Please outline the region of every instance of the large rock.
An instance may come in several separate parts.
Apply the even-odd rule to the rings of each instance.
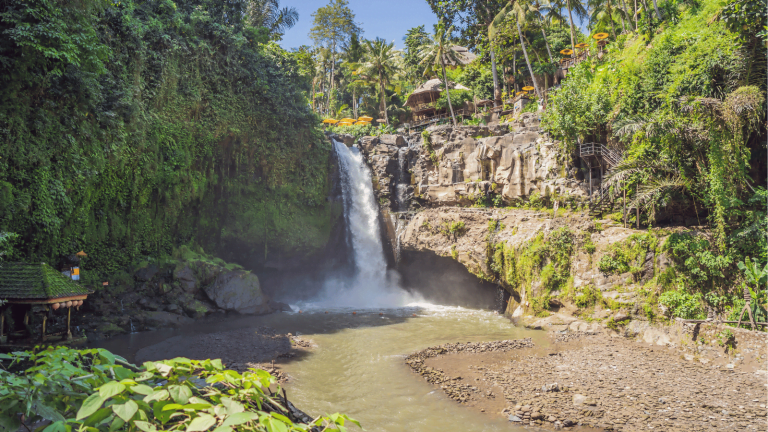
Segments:
[[[186,263],[182,266],[178,266],[173,273],[174,278],[178,280],[183,290],[189,293],[194,293],[198,288],[198,282],[191,268]]]
[[[259,281],[257,276],[249,272],[240,270],[236,270],[220,274],[213,283],[204,289],[207,296],[220,308],[229,311],[234,311],[244,314],[262,314],[272,312],[270,305],[268,300],[261,290]]]
[[[150,264],[137,270],[134,275],[137,281],[143,282],[150,281],[159,271],[158,267],[154,264]]]
[[[402,147],[408,145],[403,136],[399,135],[388,134],[384,134],[379,137],[381,143],[389,145],[394,145],[398,147]]]

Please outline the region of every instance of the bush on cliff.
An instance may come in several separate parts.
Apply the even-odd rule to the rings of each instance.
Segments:
[[[266,29],[250,26],[240,8],[242,4],[201,0],[105,3],[101,1],[67,2],[34,1],[6,3],[0,15],[0,102],[0,230],[19,234],[12,259],[53,262],[83,249],[89,254],[84,268],[108,275],[145,256],[169,253],[173,247],[193,239],[214,253],[236,250],[266,259],[270,250],[299,254],[313,252],[326,243],[337,211],[327,202],[330,147],[315,127],[317,121],[305,97],[310,85],[294,55],[267,41]]]

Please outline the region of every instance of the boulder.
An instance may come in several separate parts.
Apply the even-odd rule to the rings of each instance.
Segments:
[[[375,147],[379,142],[379,138],[377,137],[365,136],[366,137],[362,137],[359,141],[360,145],[365,152],[367,153],[374,149]]]
[[[249,272],[241,270],[236,270],[223,273],[216,278],[213,283],[204,289],[207,296],[218,307],[227,311],[233,311],[244,314],[263,314],[272,312],[269,301],[261,290],[259,280],[257,276]]]
[[[177,266],[173,273],[173,277],[179,281],[181,288],[185,291],[189,293],[194,293],[198,288],[198,282],[194,275],[194,273],[187,263],[182,266]]]
[[[146,266],[139,269],[134,273],[134,277],[139,281],[144,282],[149,281],[159,272],[159,268],[153,264],[150,264]]]
[[[342,134],[338,135],[338,137],[345,145],[350,146],[354,144],[354,136],[350,134]]]
[[[384,134],[380,135],[379,139],[381,143],[389,145],[393,145],[399,147],[403,147],[408,145],[403,136],[399,135],[389,134]]]
[[[193,319],[180,315],[174,314],[169,312],[155,311],[152,311],[144,313],[144,324],[151,327],[169,327],[167,326],[176,327],[193,323]]]

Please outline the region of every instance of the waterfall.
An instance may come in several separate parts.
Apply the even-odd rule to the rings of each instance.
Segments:
[[[404,306],[417,300],[399,286],[399,274],[393,270],[388,270],[379,225],[379,208],[374,195],[370,171],[364,162],[362,154],[357,148],[350,148],[342,143],[334,141],[333,145],[339,161],[340,166],[344,211],[355,270],[352,277],[334,277],[325,282],[320,301],[313,304],[353,307],[371,308]]]

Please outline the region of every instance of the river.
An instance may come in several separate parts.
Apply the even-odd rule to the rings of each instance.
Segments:
[[[351,250],[353,271],[326,279],[316,299],[303,304],[293,304],[294,312],[255,316],[228,316],[222,319],[206,319],[179,330],[165,330],[117,337],[97,344],[131,360],[171,358],[193,350],[200,334],[268,326],[281,333],[299,334],[314,345],[309,351],[280,363],[290,378],[286,386],[290,400],[310,415],[345,413],[361,421],[367,431],[500,431],[521,430],[496,413],[482,413],[451,400],[441,391],[410,370],[403,357],[424,348],[450,342],[475,342],[533,337],[536,344],[546,344],[544,333],[517,328],[506,318],[491,311],[428,303],[418,295],[418,290],[403,290],[398,273],[387,267],[379,227],[379,209],[375,199],[370,173],[359,150],[334,142],[339,161],[347,227],[347,242]],[[445,291],[467,289],[460,286],[445,286]],[[250,349],[243,342],[242,351]],[[240,350],[240,344],[236,341],[235,350]]]

